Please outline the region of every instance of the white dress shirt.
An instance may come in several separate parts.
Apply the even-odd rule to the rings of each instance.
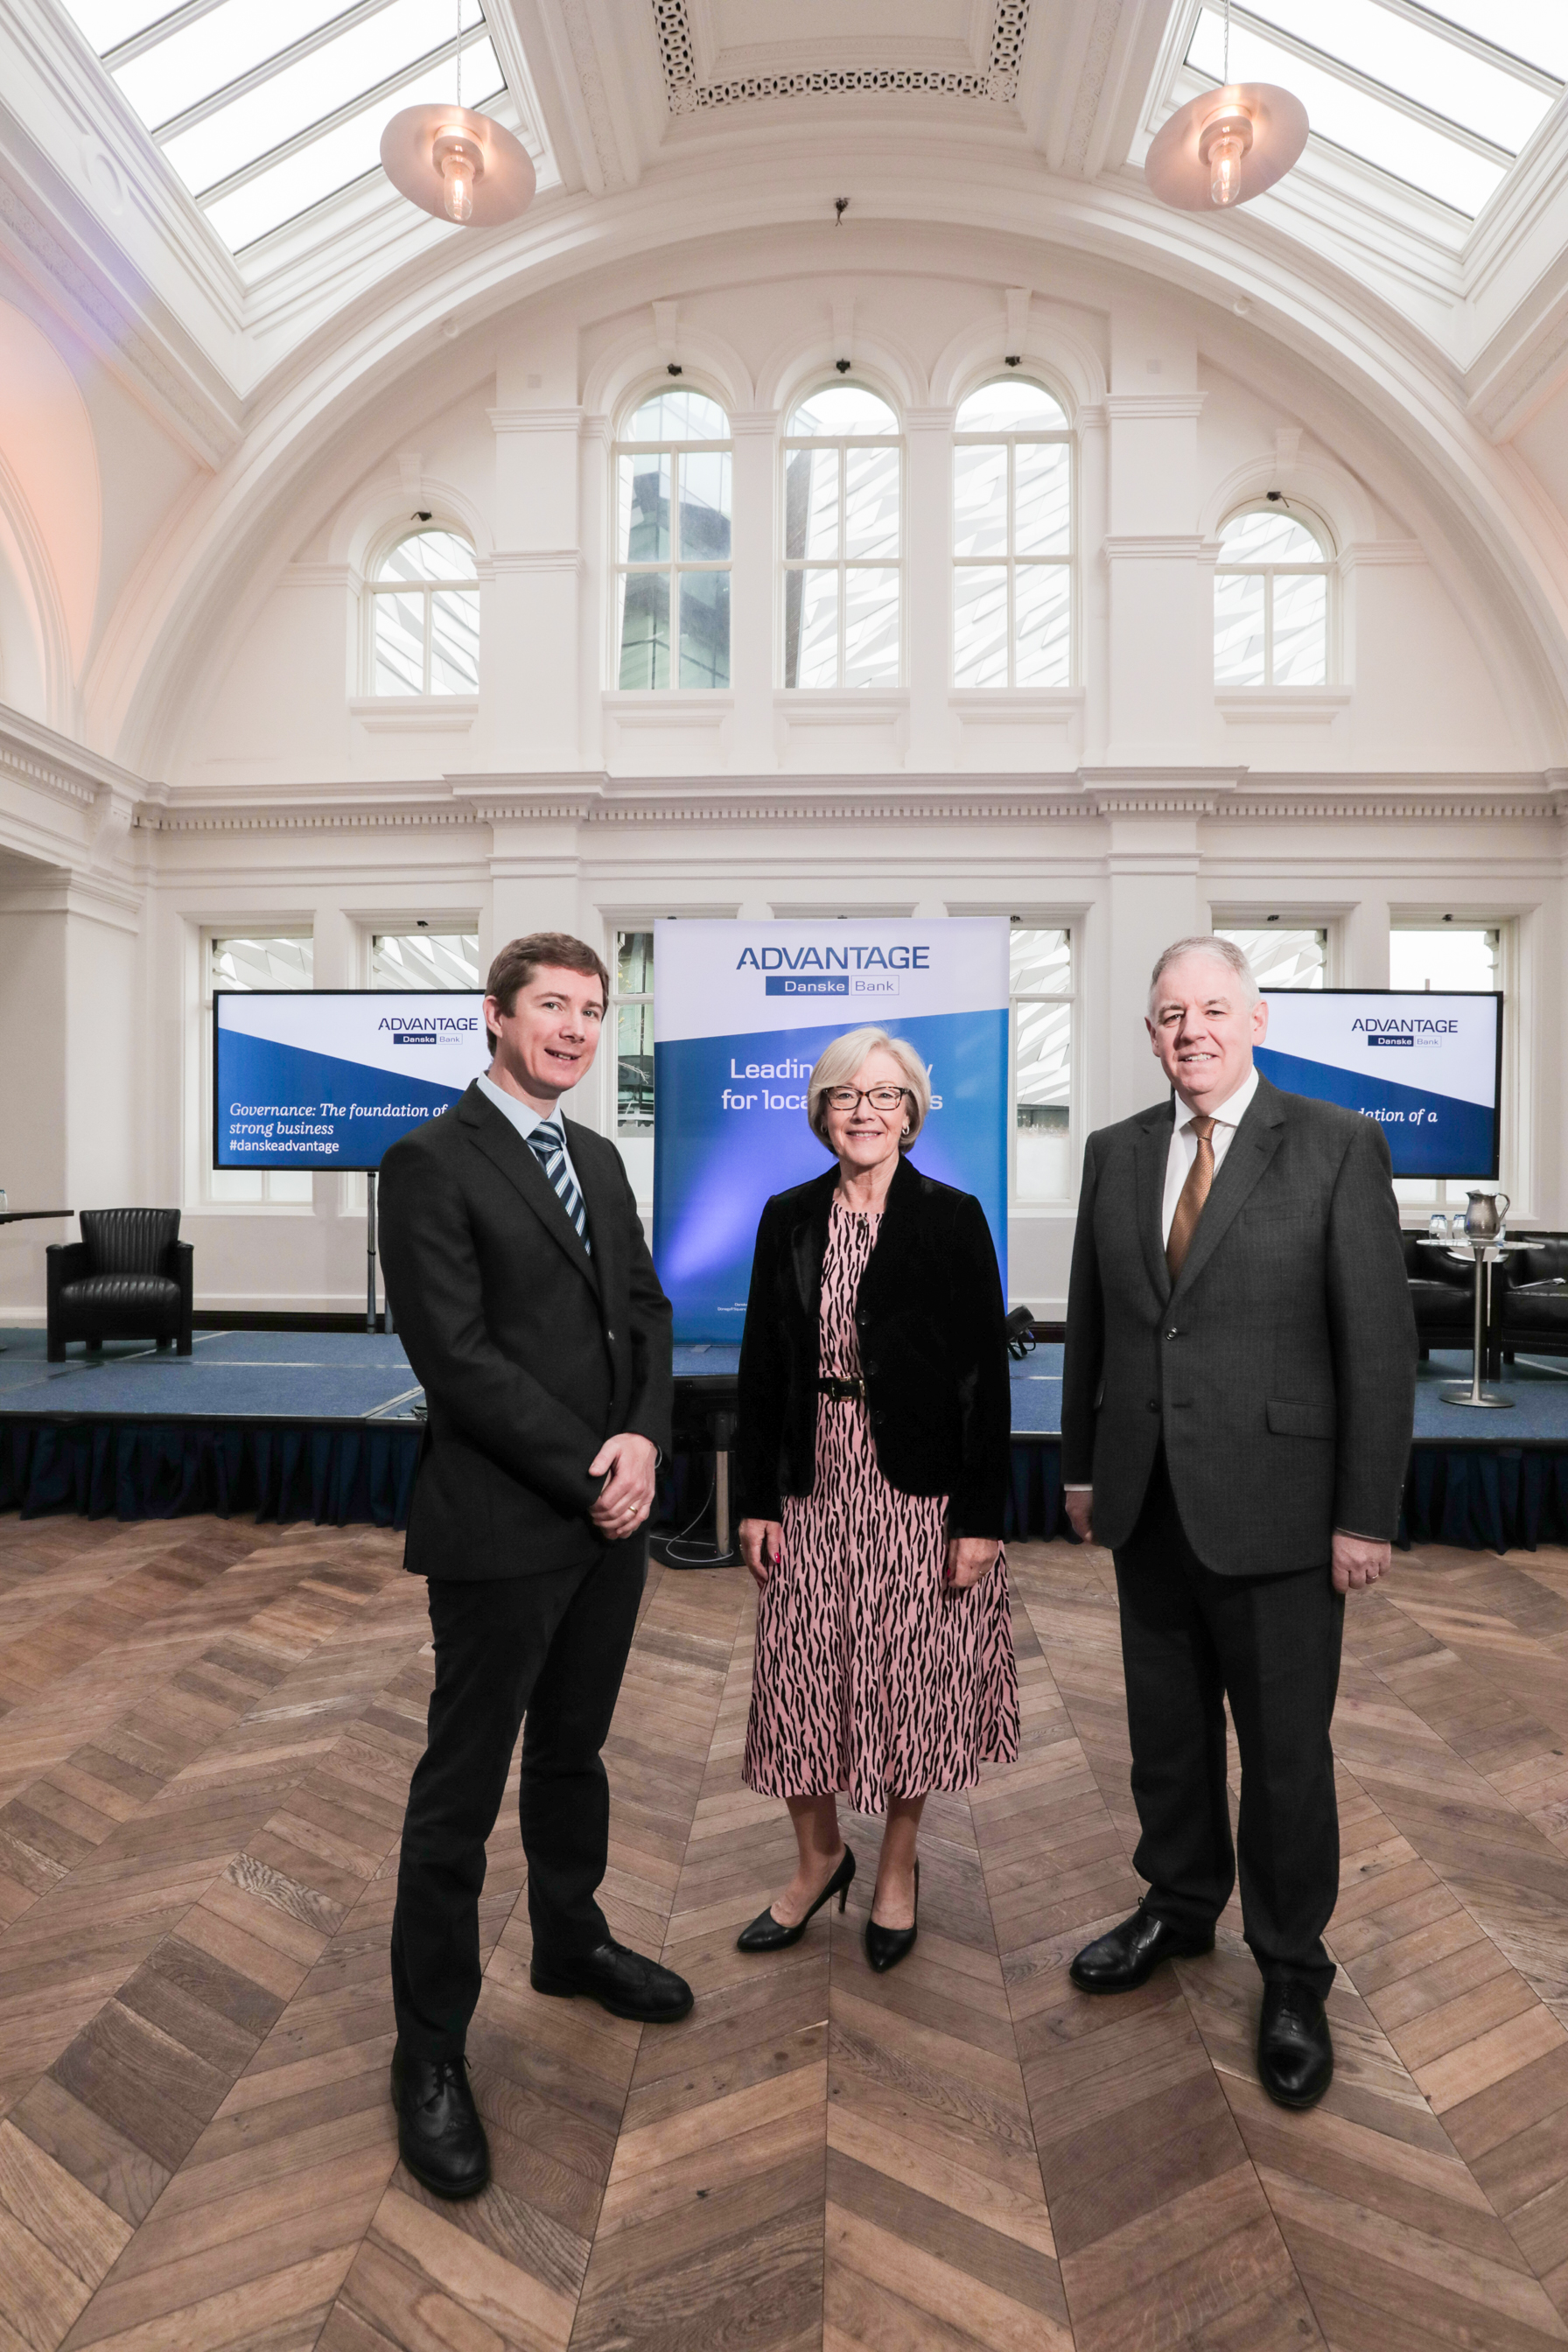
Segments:
[[[1176,1117],[1168,1152],[1163,1207],[1162,1242],[1168,1243],[1176,1209],[1187,1177],[1196,1159],[1197,1140],[1191,1123],[1195,1114],[1186,1111],[1178,1096],[1175,1102]],[[1216,1177],[1237,1129],[1256,1094],[1259,1076],[1254,1066],[1240,1087],[1218,1108],[1207,1114],[1215,1121],[1211,1139]]]
[[[563,1117],[558,1106],[550,1122],[521,1098],[504,1090],[495,1084],[486,1073],[477,1078],[479,1089],[510,1122],[526,1143],[539,1126],[552,1122],[561,1138],[568,1170],[580,1195],[582,1191],[565,1139]]]

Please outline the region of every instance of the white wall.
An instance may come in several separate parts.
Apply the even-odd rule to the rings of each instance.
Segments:
[[[184,677],[169,772],[138,781],[70,751],[0,748],[0,838],[69,878],[56,904],[0,893],[0,1015],[16,1038],[3,1077],[11,1198],[68,1183],[75,1207],[121,1194],[181,1202],[205,1307],[353,1309],[363,1298],[363,1190],[357,1179],[317,1178],[311,1204],[236,1211],[205,1200],[201,940],[211,929],[312,929],[319,985],[363,983],[372,929],[447,916],[478,922],[482,957],[522,929],[565,927],[606,946],[618,920],[823,907],[998,913],[1073,925],[1079,947],[1078,1136],[1158,1092],[1141,1020],[1148,968],[1159,946],[1222,913],[1326,923],[1342,982],[1385,981],[1389,919],[1419,909],[1510,924],[1517,972],[1509,1155],[1515,1217],[1563,1223],[1563,771],[1541,760],[1539,719],[1517,688],[1523,624],[1444,523],[1442,486],[1344,392],[1274,357],[1249,372],[1231,320],[1174,289],[1057,253],[1021,307],[1015,241],[934,237],[912,267],[909,237],[879,229],[843,249],[803,230],[710,244],[571,282],[418,362],[297,473],[255,542],[266,549]],[[1079,426],[1078,671],[1068,692],[984,700],[949,688],[951,420],[955,403],[1018,339]],[[906,427],[906,673],[895,694],[797,704],[778,690],[778,443],[786,407],[844,357],[893,402]],[[609,443],[629,402],[663,381],[669,354],[734,417],[736,542],[730,693],[646,699],[610,691]],[[1212,562],[1223,515],[1278,482],[1324,520],[1336,551],[1337,661],[1330,689],[1237,706],[1212,680]],[[469,532],[480,557],[484,644],[478,710],[367,709],[357,665],[363,569],[378,534],[423,506]],[[1013,1292],[1047,1316],[1061,1312],[1072,1214],[1068,1201],[1014,1217]],[[38,1251],[0,1244],[0,1321],[41,1319]],[[95,413],[110,509],[137,436]],[[171,457],[146,488],[146,532],[178,502],[184,476]],[[576,1115],[607,1125],[606,1071],[584,1088]],[[115,578],[132,579],[130,524],[105,535]],[[117,847],[101,824],[121,792],[136,826]]]

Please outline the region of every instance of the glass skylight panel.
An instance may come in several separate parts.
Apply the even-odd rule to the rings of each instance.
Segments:
[[[1289,88],[1305,106],[1313,133],[1473,218],[1506,176],[1507,163],[1478,152],[1435,118],[1422,119],[1334,74],[1327,61],[1321,67],[1289,48],[1240,24],[1232,24],[1229,73],[1232,82],[1267,82]],[[1188,51],[1188,63],[1218,84],[1223,73],[1223,29],[1220,17],[1206,7],[1201,16]]]
[[[1568,79],[1568,10],[1562,0],[1418,0],[1424,13],[1453,24],[1481,37],[1494,48],[1561,79]]]
[[[237,251],[378,168],[380,136],[391,116],[405,106],[453,100],[457,95],[458,0],[62,0],[230,249]],[[485,107],[506,90],[479,0],[461,0],[463,100],[469,108]]]
[[[1249,0],[1248,12],[1446,120],[1464,127],[1515,155],[1552,104],[1552,97],[1504,68],[1476,55],[1472,47],[1452,41],[1436,23],[1426,26],[1372,0]],[[1500,19],[1506,12],[1500,0],[1493,16]]]

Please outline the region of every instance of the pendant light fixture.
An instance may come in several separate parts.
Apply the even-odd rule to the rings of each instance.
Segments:
[[[1302,102],[1282,87],[1262,83],[1231,84],[1229,79],[1230,0],[1225,0],[1223,86],[1186,102],[1163,124],[1150,146],[1144,166],[1146,181],[1160,201],[1176,209],[1226,208],[1252,199],[1283,177],[1302,153],[1310,127]]]
[[[499,122],[462,107],[462,0],[458,0],[457,98],[455,105],[424,105],[402,110],[387,123],[379,146],[384,171],[399,192],[429,214],[461,226],[489,226],[518,218],[532,199],[536,184],[534,167],[525,147]]]

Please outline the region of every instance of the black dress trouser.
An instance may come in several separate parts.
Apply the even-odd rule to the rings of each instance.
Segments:
[[[1162,1448],[1132,1536],[1114,1555],[1132,1759],[1131,1784],[1142,1832],[1133,1864],[1150,1886],[1143,1908],[1184,1932],[1206,1933],[1225,1907],[1236,1881],[1237,1846],[1245,1937],[1266,1979],[1301,1978],[1325,1997],[1335,1972],[1321,1939],[1337,1901],[1340,1850],[1331,1728],[1340,1668],[1344,1601],[1332,1589],[1329,1566],[1272,1577],[1222,1577],[1203,1566],[1184,1536]],[[1237,1845],[1233,1847],[1226,1781],[1226,1696],[1237,1732],[1242,1775]]]
[[[413,1775],[403,1833],[392,1941],[392,1971],[397,2029],[404,2048],[434,2058],[461,2054],[482,1981],[478,1904],[485,1878],[487,1840],[498,1818],[520,1726],[525,1726],[521,1763],[520,1815],[535,1955],[552,1968],[593,1948],[610,1933],[595,1896],[607,1864],[609,1789],[600,1751],[607,1736],[635,1628],[646,1572],[646,1537],[640,1532],[584,1566],[501,1580],[428,1580],[437,1675],[429,1703],[426,1748]]]

